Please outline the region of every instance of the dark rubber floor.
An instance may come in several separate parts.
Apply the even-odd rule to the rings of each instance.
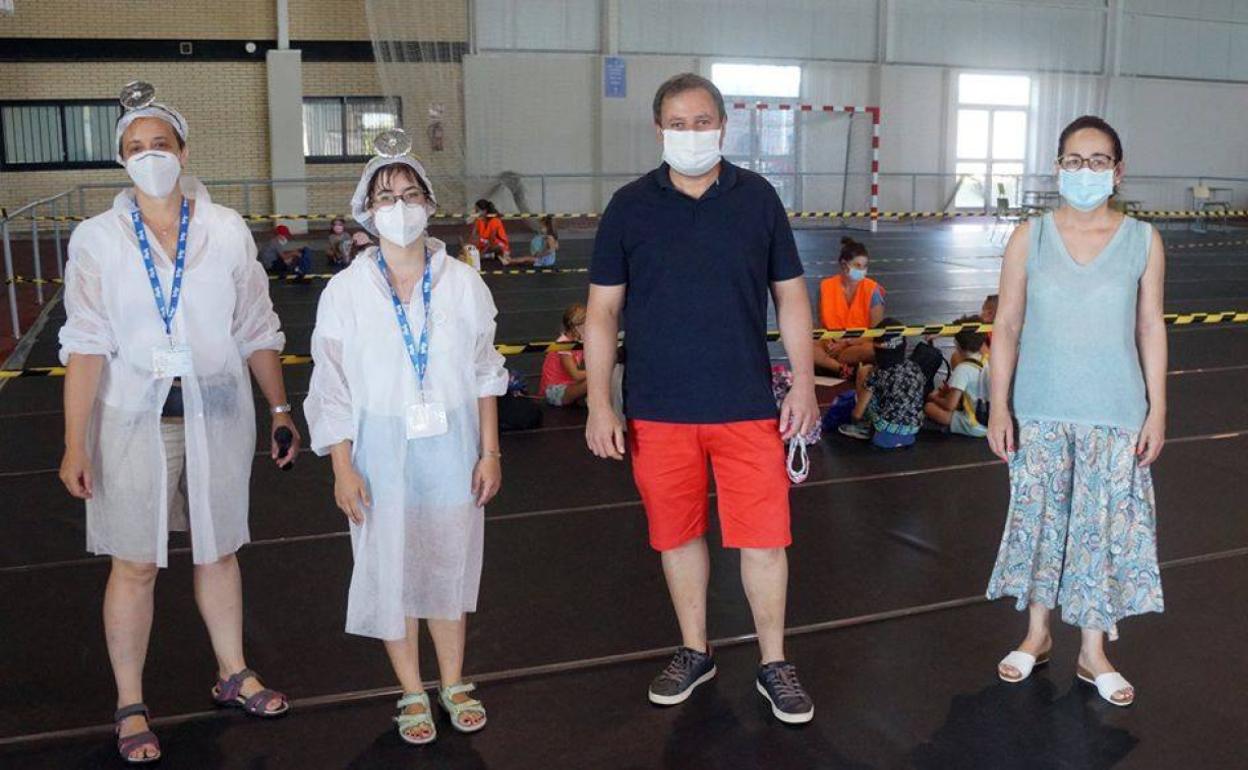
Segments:
[[[1053,665],[1018,687],[998,683],[993,666],[1017,642],[1026,621],[1008,603],[982,600],[1008,502],[1005,470],[979,441],[930,435],[902,454],[883,454],[836,435],[813,452],[811,480],[793,491],[795,543],[790,552],[789,652],[817,703],[817,719],[803,730],[782,727],[769,717],[751,683],[757,658],[735,553],[714,548],[708,624],[719,645],[720,677],[681,707],[663,711],[645,703],[645,687],[678,637],[657,557],[646,545],[644,516],[627,465],[596,461],[583,450],[583,410],[547,410],[542,429],[504,435],[505,488],[489,510],[480,610],[470,619],[467,669],[490,708],[490,725],[476,737],[459,736],[442,719],[438,743],[420,750],[401,745],[389,722],[394,684],[381,644],[342,632],[351,557],[343,519],[333,506],[329,463],[306,453],[288,474],[258,456],[252,480],[252,545],[242,550],[249,663],[296,700],[293,715],[270,724],[210,710],[213,659],[192,595],[189,555],[182,540],[157,588],[157,616],[144,686],[171,768],[866,768],[1241,767],[1248,710],[1237,698],[1248,673],[1240,648],[1248,629],[1248,472],[1248,327],[1172,328],[1169,443],[1155,473],[1167,612],[1124,622],[1110,657],[1140,690],[1136,706],[1114,710],[1072,679],[1078,632],[1061,627]],[[0,764],[7,768],[117,767],[106,726],[115,700],[99,616],[108,560],[84,553],[83,506],[67,497],[55,474],[61,449],[60,378],[22,378],[0,389]],[[995,290],[1000,247],[965,227],[899,227],[860,236],[873,250],[872,274],[889,289],[889,313],[914,324],[976,312],[983,295]],[[1170,311],[1248,309],[1248,255],[1242,247],[1172,249],[1166,302]],[[488,277],[500,309],[499,340],[552,339],[564,304],[584,297],[585,274]],[[320,284],[276,284],[272,294],[288,334],[288,352],[305,353]],[[832,273],[840,231],[799,231],[799,244],[811,274]],[[56,308],[26,364],[55,364]],[[563,267],[585,266],[590,240],[568,236],[560,255]],[[1174,245],[1227,239],[1173,228],[1163,234]],[[291,393],[305,392],[309,366],[286,367]],[[541,359],[530,355],[508,363],[531,375]],[[423,673],[437,676],[430,645],[424,644]]]

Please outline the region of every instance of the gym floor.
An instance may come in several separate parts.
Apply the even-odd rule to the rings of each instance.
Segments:
[[[193,600],[189,550],[181,539],[161,580],[144,685],[168,767],[181,768],[698,768],[981,767],[1242,767],[1248,658],[1239,653],[1248,634],[1248,473],[1248,325],[1170,327],[1169,442],[1155,471],[1166,613],[1125,620],[1109,657],[1139,689],[1135,706],[1115,709],[1073,678],[1078,631],[1057,624],[1053,663],[1017,686],[999,682],[994,664],[1021,639],[1026,619],[1008,602],[983,599],[1009,499],[1006,472],[982,441],[925,434],[911,451],[887,455],[835,434],[813,450],[811,480],[794,489],[788,651],[818,707],[813,724],[791,729],[774,721],[752,685],[758,657],[734,553],[713,547],[709,622],[721,675],[682,706],[664,710],[648,705],[644,690],[679,639],[657,557],[646,545],[644,516],[627,465],[595,460],[583,447],[583,409],[546,410],[543,428],[503,435],[504,488],[487,512],[485,568],[478,612],[469,619],[467,669],[490,713],[490,726],[472,738],[456,734],[440,716],[438,742],[420,749],[401,744],[391,722],[396,687],[381,643],[343,633],[351,556],[344,518],[333,504],[329,462],[305,453],[289,474],[258,453],[252,479],[252,544],[242,550],[249,664],[294,700],[292,715],[268,723],[212,709],[213,657]],[[115,694],[99,614],[109,561],[84,553],[83,505],[67,496],[56,475],[62,446],[61,378],[11,379],[0,394],[0,701],[0,764],[11,769],[120,767],[110,736]],[[878,234],[854,232],[873,252],[872,275],[888,289],[889,314],[916,325],[972,313],[996,288],[1001,248],[979,224],[884,225]],[[1248,251],[1242,230],[1196,233],[1177,223],[1168,227],[1167,312],[1248,309]],[[585,296],[585,273],[487,277],[500,311],[498,341],[552,340],[564,306]],[[307,353],[321,280],[272,286],[290,353]],[[813,294],[819,277],[834,273],[841,229],[797,231]],[[54,308],[25,365],[54,366],[62,309]],[[591,235],[568,232],[562,242],[560,268],[587,267]],[[311,366],[286,367],[287,386],[299,415]],[[509,359],[509,367],[534,375],[540,354]],[[421,667],[427,678],[437,671],[426,636]]]

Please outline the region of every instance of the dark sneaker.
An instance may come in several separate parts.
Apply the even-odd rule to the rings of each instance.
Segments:
[[[676,652],[666,667],[651,683],[648,694],[650,702],[657,705],[668,706],[679,704],[688,699],[696,687],[714,678],[717,672],[712,655],[708,652],[704,653],[682,646]]]
[[[770,704],[772,712],[777,719],[788,724],[802,724],[812,721],[814,714],[814,703],[799,682],[794,665],[786,661],[779,661],[760,666],[756,684],[757,689]]]

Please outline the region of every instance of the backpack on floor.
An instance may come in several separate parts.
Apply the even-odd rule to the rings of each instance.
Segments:
[[[914,362],[923,372],[925,379],[924,395],[932,392],[935,388],[935,380],[943,366],[946,378],[951,374],[948,363],[939,349],[928,341],[924,340],[916,344],[910,356],[910,360]]]
[[[837,396],[825,413],[821,425],[823,431],[827,433],[835,433],[839,427],[852,421],[853,411],[856,405],[856,394],[854,390],[849,390]]]
[[[975,399],[974,401],[963,391],[961,408],[969,416],[973,416],[974,422],[979,426],[987,428],[990,412],[990,402],[986,399]],[[981,381],[979,391],[986,392],[982,380],[986,373],[985,368],[982,361],[967,357],[963,362],[974,366],[979,370]]]

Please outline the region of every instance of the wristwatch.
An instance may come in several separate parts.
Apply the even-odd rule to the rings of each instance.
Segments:
[[[293,410],[289,403],[285,403],[271,407],[271,414],[275,415],[289,413]]]

